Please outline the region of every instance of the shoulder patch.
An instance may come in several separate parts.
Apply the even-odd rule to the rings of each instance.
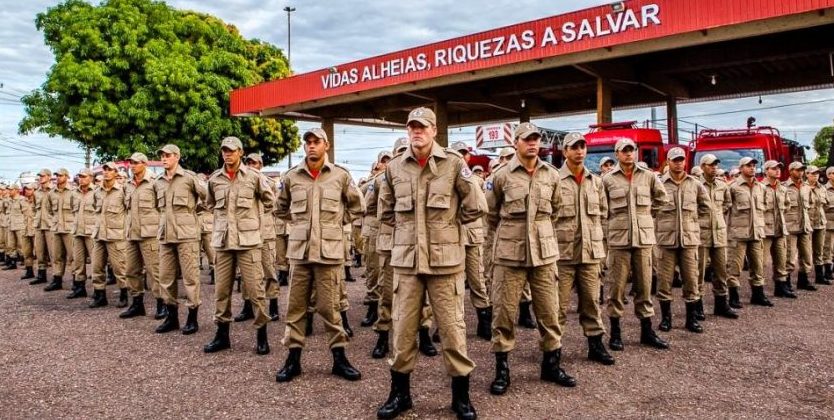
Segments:
[[[284,183],[282,178],[278,183],[277,185],[277,189],[278,191],[282,191],[284,188]]]
[[[467,179],[471,177],[473,173],[470,168],[466,165],[465,164],[462,168],[460,173],[463,178]]]
[[[370,182],[368,185],[367,191],[373,193],[375,191],[375,187],[373,182]]]
[[[484,189],[487,191],[492,191],[494,187],[492,180],[488,180],[485,182]]]
[[[333,165],[334,166],[339,168],[343,170],[349,174],[350,174],[350,172],[346,167],[342,166],[341,165],[336,163],[332,163]],[[351,179],[352,181],[352,176]]]

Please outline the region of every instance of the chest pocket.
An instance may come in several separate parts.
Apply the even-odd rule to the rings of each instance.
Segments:
[[[413,210],[413,197],[411,183],[408,181],[402,181],[394,184],[394,190],[395,202],[394,211],[399,212],[407,212]]]
[[[450,179],[446,177],[442,177],[431,181],[428,188],[427,207],[429,208],[442,209],[449,209],[451,205],[451,187],[452,187]]]
[[[560,199],[561,203],[558,211],[559,213],[559,217],[575,217],[576,213],[576,207],[574,193],[571,188],[567,187],[560,187]]]
[[[637,206],[643,207],[650,206],[652,202],[651,197],[650,191],[648,187],[639,186],[637,189],[637,197],[636,202]]]
[[[154,208],[155,204],[154,195],[151,189],[146,189],[141,192],[138,197],[139,201],[138,204],[139,208]]]
[[[161,210],[164,209],[166,204],[165,201],[166,196],[164,191],[158,194],[156,200],[156,204],[157,208]]]
[[[341,194],[340,190],[330,189],[324,189],[322,192],[322,199],[320,205],[321,211],[334,212],[338,212],[340,208],[340,204]]]
[[[751,199],[750,194],[745,193],[741,192],[736,195],[734,205],[737,210],[742,211],[748,211],[751,207]]]
[[[307,211],[308,194],[305,188],[301,187],[292,188],[291,192],[291,196],[290,213],[293,214],[303,213]]]
[[[543,183],[537,183],[538,197],[538,212],[547,215],[552,214],[553,210],[552,206],[553,186]]]
[[[524,215],[527,211],[527,205],[528,187],[521,185],[507,185],[504,189],[505,202],[503,206],[504,210],[509,214],[514,215]]]
[[[601,186],[595,183],[591,183],[592,188],[588,188],[585,192],[586,199],[587,203],[587,207],[586,211],[588,215],[592,216],[596,216],[601,215],[600,209],[599,190]]]
[[[215,200],[214,209],[222,209],[226,208],[227,187],[217,188],[214,192],[214,202]]]
[[[628,203],[626,196],[626,191],[621,188],[616,188],[609,191],[609,199],[610,205],[608,206],[612,209],[621,209],[627,207]]]
[[[189,194],[184,191],[182,192],[175,192],[172,201],[172,205],[175,207],[188,207],[189,201]]]
[[[238,191],[237,198],[235,202],[237,208],[248,209],[253,207],[254,201],[254,190],[250,187],[244,187]]]

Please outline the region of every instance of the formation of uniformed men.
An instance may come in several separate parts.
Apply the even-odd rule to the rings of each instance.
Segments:
[[[315,127],[302,135],[306,159],[275,180],[261,173],[263,162],[258,154],[245,155],[241,140],[230,136],[220,142],[223,166],[205,180],[180,166],[180,149],[171,143],[157,150],[165,171],[155,178],[147,168],[148,156],[135,152],[129,159],[132,176],[121,175],[114,162],[104,164],[99,182],[89,169],[80,170],[72,187],[68,170],[58,169],[54,187],[50,169],[39,171],[37,183],[0,187],[0,257],[9,271],[23,264],[23,279],[45,284],[51,261],[52,279],[44,291],[60,290],[68,270],[74,280],[68,299],[86,297],[88,277],[94,286],[90,308],[107,306],[107,284],[119,286],[120,319],[145,316],[144,294],[148,290],[155,298],[159,334],[179,329],[180,280],[187,312],[183,335],[199,331],[201,245],[205,249],[215,287],[215,337],[203,348],[207,354],[230,348],[230,322],[254,319],[256,354],[268,354],[267,324],[279,318],[279,286],[289,286],[283,344],[289,351],[275,378],[286,383],[301,374],[301,353],[316,313],[322,318],[333,359],[332,374],[348,380],[361,380],[361,373],[347,360],[346,347],[353,333],[347,321],[346,264],[365,265],[367,312],[361,326],[373,327],[379,337],[370,355],[378,360],[390,354],[391,393],[376,414],[379,418],[392,419],[413,406],[409,383],[419,354],[438,355],[429,332],[432,324],[452,389],[451,409],[462,419],[478,418],[469,396],[470,374],[476,366],[467,354],[464,295],[467,288],[477,316],[476,336],[491,341],[496,373],[489,389],[495,395],[505,394],[511,386],[509,355],[516,345],[516,326],[538,329],[541,353],[540,379],[571,388],[578,383],[563,367],[561,347],[569,306],[575,292],[580,325],[587,341],[589,359],[608,366],[616,362],[604,344],[603,285],[607,285],[608,349],[625,349],[620,319],[627,308],[627,283],[632,282],[633,310],[640,322],[640,344],[661,350],[670,345],[653,330],[653,288],[660,306],[659,331],[672,330],[673,279],[681,279],[686,331],[703,333],[705,283],[711,281],[715,315],[731,319],[739,317],[741,272],[748,267],[752,305],[774,306],[765,293],[766,278],[772,277],[775,297],[798,298],[791,279],[796,268],[796,289],[811,291],[834,280],[834,167],[825,171],[796,161],[788,165],[790,179],[780,183],[782,162],[764,161],[764,180],[757,180],[756,159],[741,157],[736,175],[725,182],[716,155],[704,155],[688,175],[685,150],[675,147],[667,152],[668,170],[658,175],[636,161],[636,144],[625,138],[615,145],[614,158],[604,157],[593,171],[586,164],[586,140],[580,133],[569,133],[561,143],[565,162],[559,169],[539,158],[542,137],[536,125],[522,122],[515,130],[513,148],[502,149],[487,177],[482,167],[469,168],[469,148],[461,142],[442,148],[436,141],[436,117],[429,108],[417,108],[408,115],[406,138],[396,140],[393,150],[379,153],[368,179],[356,186],[348,170],[327,160],[330,142],[325,132]],[[241,314],[232,319],[231,297],[236,280],[242,285],[244,302]],[[764,274],[765,254],[772,260],[773,276]]]

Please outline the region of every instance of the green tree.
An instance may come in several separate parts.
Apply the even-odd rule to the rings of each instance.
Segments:
[[[81,0],[68,0],[37,15],[35,23],[55,57],[55,62],[41,87],[23,98],[26,114],[19,125],[20,134],[41,132],[53,137],[59,136],[91,147],[102,160],[125,158],[136,151],[152,154],[163,144],[174,143],[181,147],[185,166],[196,171],[209,172],[219,167],[219,142],[224,136],[239,136],[247,150],[262,152],[265,165],[275,163],[300,145],[297,127],[291,121],[256,118],[230,118],[229,113],[229,93],[232,89],[289,76],[288,64],[281,50],[265,42],[244,39],[236,28],[212,16],[191,11],[176,10],[162,2],[147,0],[106,0],[96,6]]]
[[[834,158],[834,153],[831,153],[832,142],[831,140],[834,135],[834,126],[825,126],[816,135],[813,140],[812,145],[817,154],[817,158],[811,163],[817,166],[823,167],[830,166],[834,166],[834,161],[831,160]]]

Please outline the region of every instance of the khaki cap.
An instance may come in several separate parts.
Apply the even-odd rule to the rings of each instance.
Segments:
[[[581,141],[587,143],[585,136],[578,132],[571,132],[566,135],[563,141],[564,148],[572,147],[572,146]]]
[[[409,141],[408,138],[402,137],[404,138],[398,138],[395,142],[393,148],[393,153],[395,154],[400,152],[403,151],[408,148]]]
[[[834,166],[833,166],[826,168],[826,176],[831,175],[833,172],[834,174]]]
[[[221,149],[238,150],[242,150],[243,146],[241,141],[238,137],[230,136],[224,138],[221,142]]]
[[[489,161],[489,165],[490,171],[494,170],[495,166],[496,168],[500,163],[498,159],[497,159],[494,158]]]
[[[624,148],[629,147],[629,146],[636,150],[636,146],[635,142],[630,139],[624,138],[625,139],[621,139],[616,143],[615,148],[615,152],[619,152],[623,150]]]
[[[251,153],[245,157],[245,162],[247,163],[250,161],[254,161],[263,164],[263,160],[261,155],[258,153]]]
[[[744,157],[739,160],[739,167],[748,165],[749,164],[758,164],[758,160],[752,157]]]
[[[42,169],[38,172],[38,175],[42,175],[51,176],[52,174],[51,170],[46,168]]]
[[[327,135],[323,129],[316,127],[305,132],[302,137],[302,140],[306,140],[310,135],[312,135],[329,143],[329,139],[328,139]]]
[[[514,134],[514,138],[519,139],[526,139],[532,135],[537,135],[541,137],[541,134],[538,128],[534,124],[527,122],[525,122],[518,125],[515,129]]]
[[[129,160],[135,162],[144,163],[148,163],[148,157],[143,153],[139,152],[135,152],[130,156]]]
[[[56,175],[60,175],[69,177],[70,175],[69,171],[65,168],[60,168],[56,171]]]
[[[33,190],[37,190],[38,188],[38,184],[34,182],[30,182],[32,183],[28,183],[23,187],[26,189]]]
[[[180,148],[177,146],[173,144],[168,144],[157,150],[157,153],[164,153],[171,154],[180,155]]]
[[[392,153],[386,150],[384,150],[378,153],[377,162],[381,162],[383,158],[387,157],[389,160],[393,158],[393,157]]]
[[[475,165],[472,169],[473,172],[477,172],[479,171],[483,172],[484,170],[484,168],[480,165]]]
[[[78,173],[78,175],[93,177],[94,175],[91,169],[89,168],[82,168]]]
[[[102,168],[107,168],[112,170],[117,171],[118,169],[117,165],[113,162],[107,162],[102,165]]]
[[[703,171],[700,166],[695,166],[691,169],[690,174],[693,176],[699,176],[703,175]]]
[[[794,161],[796,162],[792,162],[789,166],[789,170],[799,169],[803,170],[807,168],[806,167],[803,162]]]
[[[604,156],[600,161],[599,165],[600,167],[600,168],[606,164],[607,163],[615,164],[616,163],[614,159],[608,156]]]
[[[717,168],[716,175],[719,176],[724,176],[726,175],[726,171],[723,169],[719,168],[718,170]]]
[[[772,168],[778,167],[782,167],[783,165],[782,163],[775,160],[768,160],[763,165],[765,170]]]
[[[812,165],[809,165],[807,168],[806,173],[811,174],[815,173],[819,174],[820,172],[820,168],[816,166]]]
[[[667,152],[667,160],[674,160],[680,158],[684,158],[686,157],[686,153],[683,148],[679,147],[674,147]]]
[[[452,144],[451,149],[460,152],[464,152],[468,153],[469,151],[469,146],[465,143],[461,141],[459,141]]]
[[[515,154],[515,150],[513,148],[509,147],[505,147],[500,150],[499,155],[501,157],[507,157],[511,156]]]
[[[426,127],[436,125],[436,117],[434,112],[430,109],[424,107],[420,107],[413,110],[409,113],[406,125],[416,121]]]
[[[699,165],[711,165],[716,163],[720,163],[720,161],[715,154],[705,154],[700,158]]]

